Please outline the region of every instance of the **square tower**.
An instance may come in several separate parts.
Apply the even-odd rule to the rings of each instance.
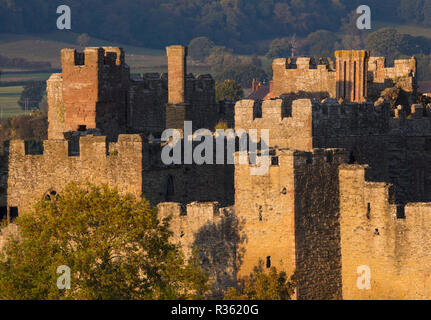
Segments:
[[[128,84],[130,76],[130,70],[125,62],[123,49],[115,47],[91,47],[85,49],[82,54],[73,49],[63,49],[61,53],[62,67],[62,74],[52,86],[48,86],[48,97],[53,96],[58,98],[49,100],[49,117],[50,137],[56,137],[62,136],[63,132],[99,128],[101,132],[109,137],[114,137],[124,130],[127,122],[128,112]]]
[[[351,51],[343,50],[335,52],[336,62],[336,87],[337,99],[341,98],[346,101],[355,102],[364,102],[367,95],[367,73],[368,67],[369,51],[361,50],[353,50]]]

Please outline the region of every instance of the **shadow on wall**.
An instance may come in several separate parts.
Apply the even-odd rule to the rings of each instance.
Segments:
[[[8,218],[8,211],[7,207],[8,203],[7,198],[8,174],[9,152],[8,153],[9,147],[9,142],[5,142],[1,147],[0,154],[0,222]]]
[[[242,262],[244,252],[239,248],[242,243],[246,241],[245,236],[240,235],[244,224],[238,222],[233,212],[233,209],[225,209],[225,215],[217,222],[210,222],[201,227],[195,236],[195,240],[192,247],[199,247],[199,257],[205,270],[209,275],[212,281],[210,297],[218,299],[222,299],[224,295],[226,288],[237,286],[237,271]]]
[[[292,104],[293,101],[299,99],[314,99],[320,101],[327,98],[334,98],[336,97],[331,97],[330,93],[326,91],[315,92],[311,92],[300,91],[293,93],[293,92],[280,95],[280,97],[286,105],[286,107],[291,108]]]

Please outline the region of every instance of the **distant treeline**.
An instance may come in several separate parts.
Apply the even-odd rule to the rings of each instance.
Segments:
[[[50,62],[38,61],[29,61],[25,59],[21,58],[9,58],[5,56],[0,55],[0,67],[16,68],[31,69],[51,69],[51,66],[52,67]]]
[[[41,0],[0,0],[0,32],[21,33],[43,33],[56,31],[56,7],[63,4],[71,6],[72,16],[72,31],[76,33],[86,33],[94,37],[153,48],[160,48],[173,43],[186,44],[195,37],[206,36],[217,44],[232,48],[237,52],[257,52],[263,40],[270,40],[294,34],[302,38],[313,32],[323,29],[334,32],[339,31],[345,17],[354,12],[359,5],[364,4],[362,0],[90,0],[55,0],[51,1]],[[371,7],[373,21],[384,21],[401,24],[405,23],[431,27],[431,0],[369,0],[365,3]],[[267,43],[262,45],[262,50],[267,51]]]

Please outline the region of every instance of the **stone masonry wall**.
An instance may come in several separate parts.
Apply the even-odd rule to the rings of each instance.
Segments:
[[[150,74],[145,74],[138,78],[135,77],[130,83],[129,94],[129,100],[130,104],[128,113],[129,117],[128,123],[128,127],[133,129],[135,131],[147,133],[160,134],[165,128],[166,107],[165,107],[168,100],[167,79],[167,74],[149,73]]]
[[[363,50],[335,51],[336,61],[336,68],[331,61],[325,62],[321,59],[317,65],[312,58],[301,57],[294,59],[279,58],[273,60],[273,97],[279,97],[293,94],[298,98],[314,98],[320,100],[327,98],[341,98],[345,101],[363,102],[367,96],[374,100],[378,98],[384,89],[391,87],[396,83],[407,93],[415,94],[417,89],[416,74],[416,59],[413,57],[409,59],[395,60],[393,67],[386,67],[384,57],[369,57],[369,52]]]
[[[102,48],[86,48],[83,53],[78,53],[72,49],[62,49],[62,97],[65,110],[64,127],[65,131],[76,131],[83,125],[88,129],[99,128],[110,140],[119,132],[124,132],[127,120],[127,92],[130,75],[129,67],[124,63],[124,53],[121,48],[106,47]],[[48,90],[53,89],[53,93],[48,95],[56,96],[54,88],[48,87]],[[56,124],[52,124],[50,128],[55,128]],[[56,122],[54,117],[50,122]]]
[[[235,130],[242,129],[246,131],[253,129],[261,130],[264,129],[269,129],[269,144],[271,147],[288,148],[302,150],[308,150],[312,149],[312,102],[308,99],[301,99],[293,101],[291,108],[284,104],[282,99],[267,100],[260,104],[252,100],[242,100],[238,102],[235,107]]]
[[[386,67],[386,59],[383,57],[371,57],[368,64],[368,84],[370,96],[375,97],[380,95],[380,92],[387,88],[391,87],[397,84],[406,92],[415,94],[417,89],[417,84],[416,73],[417,63],[415,58],[394,60],[394,67]]]
[[[313,149],[313,153],[297,153],[295,157],[295,246],[296,253],[297,287],[297,298],[309,300],[316,299],[342,299],[340,228],[339,219],[339,191],[338,166],[346,161],[346,154],[344,150],[338,149]]]
[[[393,204],[393,190],[390,184],[368,181],[366,166],[354,165],[342,165],[339,170],[340,180],[340,211],[343,293],[343,299],[431,299],[431,256],[430,252],[431,244],[430,232],[431,228],[431,207],[429,203],[409,203],[405,207]],[[359,289],[357,285],[358,279],[362,274],[357,272],[360,265],[369,267],[371,288]]]
[[[64,139],[63,132],[67,131],[65,124],[66,111],[63,99],[63,83],[62,74],[52,74],[47,81],[47,88],[48,112],[48,139]]]
[[[274,97],[279,97],[284,94],[291,94],[308,93],[305,97],[322,99],[328,97],[336,98],[336,72],[327,64],[323,64],[315,65],[310,58],[301,58],[296,58],[296,63],[293,62],[284,58],[274,59],[272,66],[273,68],[273,91]]]
[[[431,154],[428,145],[431,141],[431,118],[424,111],[421,105],[411,105],[411,116],[407,117],[405,112],[401,110],[392,111],[388,105],[383,105],[376,107],[369,103],[361,104],[338,104],[335,100],[328,99],[323,103],[313,103],[313,148],[346,148],[350,155],[350,162],[370,165],[370,176],[374,181],[389,182],[396,186],[396,197],[399,202],[420,201],[431,201],[431,180],[429,164]]]
[[[80,156],[68,156],[68,142],[64,140],[44,140],[44,155],[25,155],[24,140],[13,140],[10,144],[10,151],[8,183],[8,207],[17,207],[20,214],[30,209],[35,200],[41,199],[49,190],[54,190],[60,194],[62,189],[70,182],[90,182],[98,184],[106,183],[112,186],[118,187],[119,191],[131,193],[137,196],[141,196],[142,190],[142,138],[137,135],[120,135],[117,143],[111,143],[108,147],[105,136],[86,136],[80,138]]]
[[[158,208],[159,218],[161,219],[171,216],[171,229],[173,233],[173,241],[181,246],[187,258],[191,256],[194,248],[198,249],[198,255],[202,262],[205,270],[209,273],[210,277],[213,280],[211,296],[215,297],[222,298],[224,290],[228,287],[233,287],[236,283],[236,264],[239,239],[236,220],[231,207],[227,207],[221,208],[217,202],[193,202],[185,206],[175,202],[165,203],[158,204]]]
[[[276,150],[271,156],[271,165],[267,175],[250,175],[250,168],[254,165],[235,165],[235,213],[239,222],[239,230],[242,241],[240,245],[239,268],[241,276],[250,273],[260,260],[290,274],[296,270],[298,277],[298,284],[296,296],[299,299],[337,299],[341,298],[340,257],[338,212],[338,188],[337,169],[339,164],[345,161],[345,153],[340,150],[313,150],[313,152],[305,152],[285,150]],[[277,161],[272,162],[275,156]]]
[[[369,56],[369,51],[361,50],[341,50],[339,51],[335,51],[336,63],[336,97],[341,98],[345,101],[360,102],[365,102],[365,98],[367,97],[367,70],[366,72]]]

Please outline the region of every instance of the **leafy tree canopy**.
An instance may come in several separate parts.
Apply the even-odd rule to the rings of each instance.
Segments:
[[[145,199],[137,199],[131,195],[122,195],[115,189],[104,186],[70,184],[61,194],[47,197],[36,204],[33,211],[24,214],[17,219],[20,235],[10,236],[1,253],[0,262],[0,299],[186,299],[201,298],[208,288],[206,274],[202,271],[196,253],[189,263],[185,263],[183,255],[177,246],[170,243],[171,233],[168,229],[168,219],[159,222],[156,209],[152,208]],[[59,290],[57,286],[57,268],[63,265],[71,268],[71,290]]]
[[[42,100],[44,94],[46,89],[46,81],[29,81],[25,85],[20,97],[18,103],[23,110],[39,109],[39,105]]]
[[[213,42],[206,37],[199,37],[192,40],[191,40],[188,46],[188,52],[190,57],[197,60],[204,61],[214,47],[215,46]]]
[[[254,78],[259,79],[266,79],[267,75],[263,70],[255,65],[251,64],[240,64],[223,70],[215,73],[215,78],[217,81],[232,80],[240,84],[241,87],[246,88],[250,88],[252,84],[252,81]]]
[[[261,260],[259,266],[255,267],[253,272],[248,276],[242,279],[241,280],[237,288],[230,288],[225,295],[225,300],[290,300],[294,292],[296,285],[295,275],[293,275],[289,278],[285,272],[279,272],[275,267],[271,267],[268,271],[264,270],[263,263]]]
[[[366,45],[369,50],[371,50],[371,54],[377,56],[382,56],[386,57],[391,61],[395,55],[399,54],[403,39],[402,35],[398,33],[396,29],[390,28],[383,28],[379,30],[372,33],[367,37],[366,41]]]
[[[217,101],[226,100],[236,101],[242,98],[243,96],[243,91],[241,87],[236,81],[232,80],[224,80],[226,81],[216,83],[216,99]]]
[[[265,56],[271,59],[278,58],[286,58],[291,56],[292,52],[292,45],[289,40],[288,38],[276,38],[271,42],[269,50]]]

